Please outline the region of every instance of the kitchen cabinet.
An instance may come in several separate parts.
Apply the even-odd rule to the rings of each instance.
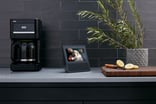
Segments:
[[[92,101],[88,102],[83,103],[85,104],[155,104],[156,102],[154,101]]]
[[[47,101],[49,102],[45,101],[4,101],[6,102],[2,101],[4,102],[0,102],[0,104],[82,104],[82,102],[78,102],[70,101],[71,102],[67,101]]]
[[[119,83],[6,83],[0,84],[0,102],[6,102],[3,104],[9,104],[10,103],[6,101],[10,101],[17,102],[16,104],[20,102],[24,104],[30,104],[38,102],[40,102],[39,104],[43,102],[48,104],[52,102],[52,104],[64,104],[68,103],[77,104],[150,104],[155,104],[156,102],[155,95],[156,97],[156,83],[151,82],[149,83],[144,82],[140,83],[121,83],[117,82]]]
[[[156,92],[156,77],[105,77],[98,69],[94,69],[89,72],[75,73],[64,73],[62,69],[52,70],[54,69],[42,69],[42,71],[38,72],[12,72],[8,69],[1,69],[0,72],[0,104],[156,104],[156,98],[155,100]]]

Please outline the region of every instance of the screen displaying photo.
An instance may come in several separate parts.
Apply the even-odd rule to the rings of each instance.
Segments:
[[[81,62],[85,61],[85,53],[83,48],[68,48],[66,49],[67,57],[68,62]]]

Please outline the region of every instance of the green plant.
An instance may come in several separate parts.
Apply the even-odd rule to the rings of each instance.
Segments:
[[[126,0],[104,0],[106,1],[101,0],[97,0],[97,3],[100,9],[100,12],[97,12],[85,10],[78,12],[78,14],[80,17],[89,19],[96,20],[99,22],[103,23],[109,27],[110,29],[111,27],[111,33],[109,33],[103,30],[102,28],[98,27],[88,27],[87,30],[88,31],[87,33],[89,34],[88,39],[89,42],[93,42],[97,41],[102,43],[106,42],[111,46],[115,47],[116,48],[141,48],[143,44],[143,34],[144,36],[143,26],[142,22],[135,5],[135,1],[133,0],[128,0],[128,2],[127,2],[130,9],[130,13],[132,14],[135,24],[135,26],[133,26],[131,22],[128,19],[127,15],[128,15],[126,10],[124,8],[124,1]],[[111,18],[111,14],[112,8],[118,15],[118,19],[115,20]]]

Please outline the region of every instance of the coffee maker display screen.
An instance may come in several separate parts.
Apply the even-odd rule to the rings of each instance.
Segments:
[[[34,24],[21,24],[15,23],[13,27],[13,33],[16,34],[35,34],[35,28]]]

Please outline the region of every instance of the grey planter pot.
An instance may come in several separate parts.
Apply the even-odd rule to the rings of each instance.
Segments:
[[[148,48],[141,48],[137,49],[127,49],[126,52],[126,57],[127,63],[130,63],[135,64],[141,66],[148,66]]]

